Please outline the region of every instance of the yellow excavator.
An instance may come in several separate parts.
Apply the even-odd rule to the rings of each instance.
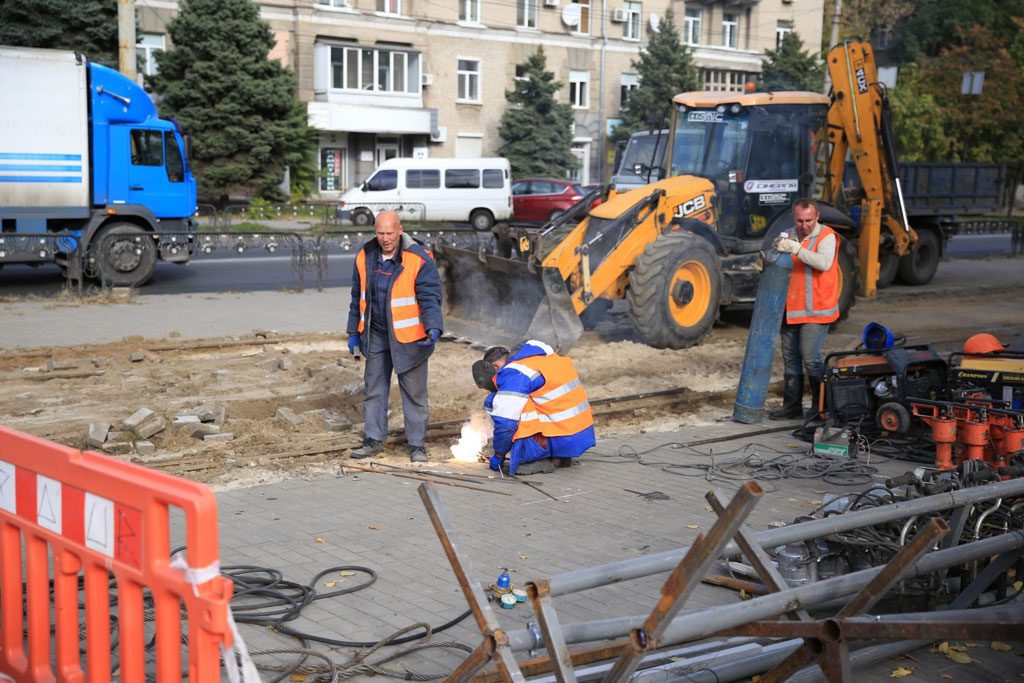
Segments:
[[[711,329],[722,308],[752,304],[765,250],[780,232],[793,228],[791,204],[805,195],[819,200],[822,222],[834,228],[842,238],[838,256],[841,276],[840,315],[845,317],[857,294],[873,296],[882,252],[913,275],[918,236],[908,223],[898,178],[885,89],[879,82],[872,51],[867,43],[848,42],[829,51],[828,66],[833,86],[831,96],[807,92],[714,93],[692,92],[675,96],[663,180],[621,193],[603,187],[602,203],[589,210],[595,197],[588,195],[575,208],[538,231],[498,240],[495,253],[437,245],[436,253],[445,286],[446,332],[464,341],[511,346],[527,338],[543,339],[563,352],[618,299],[627,299],[631,318],[642,339],[656,348],[684,348],[698,343]],[[862,189],[857,221],[844,202],[843,173],[848,153],[855,163]],[[930,280],[935,267],[927,260],[919,279]]]

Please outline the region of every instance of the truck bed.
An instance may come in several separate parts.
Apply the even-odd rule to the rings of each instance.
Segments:
[[[915,162],[899,164],[899,172],[908,216],[986,215],[999,212],[1004,206],[1004,190],[1006,179],[1005,165],[977,163],[947,163]],[[860,183],[854,162],[847,162],[843,186],[848,191],[856,191]]]

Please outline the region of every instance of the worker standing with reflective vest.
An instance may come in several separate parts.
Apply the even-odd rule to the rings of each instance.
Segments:
[[[480,387],[491,392],[485,400],[484,407],[491,416],[494,428],[493,441],[494,455],[488,461],[492,470],[500,470],[507,456],[509,474],[514,475],[523,465],[551,458],[554,465],[565,467],[596,443],[592,413],[586,393],[570,358],[556,354],[547,343],[530,339],[513,356],[505,347],[491,347],[473,367],[474,382]]]
[[[816,415],[824,408],[819,403],[825,367],[822,355],[822,349],[829,326],[839,318],[840,275],[837,254],[840,240],[833,230],[819,222],[819,210],[811,199],[798,199],[793,206],[795,238],[783,237],[775,242],[778,252],[791,254],[793,263],[786,300],[786,312],[781,333],[781,343],[784,366],[784,400],[781,408],[768,414],[771,419],[787,419],[804,416],[802,403],[805,372],[811,392],[811,409],[806,416]]]
[[[383,450],[388,431],[387,414],[392,371],[397,374],[402,399],[405,433],[411,462],[425,462],[428,458],[424,442],[429,418],[427,388],[427,362],[443,330],[440,277],[434,261],[423,245],[404,233],[398,215],[392,211],[382,211],[375,220],[375,238],[365,243],[356,256],[347,328],[349,349],[352,355],[365,355],[364,444],[349,455],[356,459],[379,455]]]

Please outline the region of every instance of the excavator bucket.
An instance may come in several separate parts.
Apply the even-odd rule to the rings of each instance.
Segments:
[[[483,348],[500,344],[512,349],[528,339],[544,341],[560,353],[567,353],[584,330],[568,291],[557,269],[536,267],[531,269],[525,261],[505,258],[440,243],[434,249],[444,287],[445,336]]]

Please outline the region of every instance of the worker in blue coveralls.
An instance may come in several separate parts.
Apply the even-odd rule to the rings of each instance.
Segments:
[[[550,458],[556,466],[566,467],[571,465],[571,459],[581,455],[596,444],[592,413],[585,391],[569,357],[556,354],[550,346],[541,341],[529,340],[514,355],[505,347],[491,347],[473,367],[474,382],[483,389],[492,391],[485,400],[484,407],[491,416],[494,428],[493,441],[494,453],[489,462],[491,470],[500,471],[507,457],[507,472],[513,475],[524,465]]]

